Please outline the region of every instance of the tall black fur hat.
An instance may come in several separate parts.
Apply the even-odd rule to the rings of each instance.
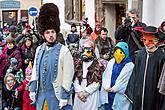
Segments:
[[[43,35],[46,30],[51,29],[53,29],[57,32],[55,33],[59,33],[60,29],[60,23],[59,14],[59,10],[57,6],[55,4],[51,3],[47,3],[43,5],[40,9],[38,20],[38,29],[40,34]]]

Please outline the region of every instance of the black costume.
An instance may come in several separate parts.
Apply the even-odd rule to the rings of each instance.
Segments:
[[[158,48],[155,52],[151,53],[149,53],[144,49],[140,50],[135,59],[135,66],[133,72],[131,76],[126,90],[126,94],[133,102],[133,110],[159,110],[160,105],[161,101],[160,102],[161,96],[157,87],[159,79],[164,62],[165,58],[165,54],[163,53],[161,49]]]

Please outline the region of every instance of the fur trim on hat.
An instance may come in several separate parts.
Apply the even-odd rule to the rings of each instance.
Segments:
[[[55,33],[59,33],[60,29],[60,23],[59,14],[59,10],[57,6],[55,4],[51,3],[47,3],[43,5],[40,9],[38,20],[38,29],[40,34],[43,35],[46,30],[51,29],[53,29],[57,32]]]

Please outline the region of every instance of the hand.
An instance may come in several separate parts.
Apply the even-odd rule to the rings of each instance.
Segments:
[[[5,110],[9,110],[6,106],[4,109]]]
[[[67,99],[60,99],[59,103],[60,109],[65,106],[67,105],[68,101]]]
[[[36,93],[34,92],[30,92],[29,97],[30,95],[30,99],[34,102],[36,101],[36,97],[35,99]]]
[[[16,100],[18,97],[18,90],[16,88],[15,93]]]
[[[80,91],[82,92],[79,92],[77,93],[78,97],[82,102],[86,102],[86,98],[84,94],[84,92]]]
[[[109,57],[109,55],[108,54],[104,54],[103,57],[103,59],[108,59]]]
[[[122,26],[125,27],[125,19],[127,18],[123,17],[122,18]]]
[[[106,90],[105,88],[106,92],[113,92],[112,88],[106,88]]]
[[[132,17],[130,18],[132,23],[131,26],[133,27],[135,23],[135,21]]]
[[[29,62],[28,58],[27,60],[26,58],[24,61],[25,64],[28,64]]]

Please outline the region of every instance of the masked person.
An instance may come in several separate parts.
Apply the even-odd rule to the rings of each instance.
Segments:
[[[102,81],[101,96],[100,94],[101,100],[101,104],[104,104],[104,109],[107,110],[129,110],[131,109],[131,105],[129,101],[125,96],[124,93],[129,79],[132,73],[134,66],[130,57],[129,56],[128,44],[124,42],[120,42],[116,44],[114,51],[114,58],[113,58],[109,61],[107,66],[103,74]]]
[[[58,110],[62,109],[67,110],[72,110],[72,106],[70,92],[73,77],[74,73],[74,68],[73,59],[70,52],[68,48],[61,44],[57,42],[56,36],[60,31],[60,27],[59,10],[57,6],[55,4],[51,3],[45,3],[40,9],[40,11],[38,19],[38,26],[39,32],[42,36],[44,40],[44,43],[38,47],[37,46],[33,67],[32,74],[30,82],[30,97],[34,103],[36,100],[36,109],[39,110]]]
[[[88,41],[89,39],[90,41],[90,34],[92,33],[92,29],[88,23],[86,22],[88,22],[88,18],[84,18],[82,21],[81,27],[80,25],[81,31],[80,29],[81,33],[80,38],[81,38],[79,42],[79,50],[80,54],[81,54],[84,42]]]
[[[25,78],[20,86],[16,88],[16,90],[15,94],[17,98],[19,94],[18,93],[18,92],[23,91],[23,101],[22,99],[23,103],[23,110],[36,110],[35,107],[35,105],[31,105],[36,102],[32,102],[29,96],[29,92],[30,94],[29,89],[29,82],[31,78],[32,70],[32,64],[30,61],[29,64],[25,71]]]
[[[144,28],[136,28],[136,30],[141,32],[143,36],[142,39],[143,42],[145,46],[145,48],[144,48],[137,53],[135,60],[135,67],[131,76],[125,93],[129,99],[133,102],[132,104],[133,110],[160,110],[161,98],[161,93],[160,95],[159,90],[157,87],[158,83],[161,73],[165,59],[165,56],[163,51],[161,50],[163,49],[158,48],[157,45],[159,38],[157,28],[153,26],[148,26]]]
[[[76,110],[98,110],[98,106],[97,103],[99,99],[99,88],[101,84],[102,73],[103,73],[105,67],[99,62],[94,53],[94,51],[95,47],[93,42],[91,41],[86,41],[83,45],[82,53],[81,58],[82,59],[77,59],[76,63],[75,64],[74,84],[75,92],[76,92],[74,100],[74,104],[73,109]]]

